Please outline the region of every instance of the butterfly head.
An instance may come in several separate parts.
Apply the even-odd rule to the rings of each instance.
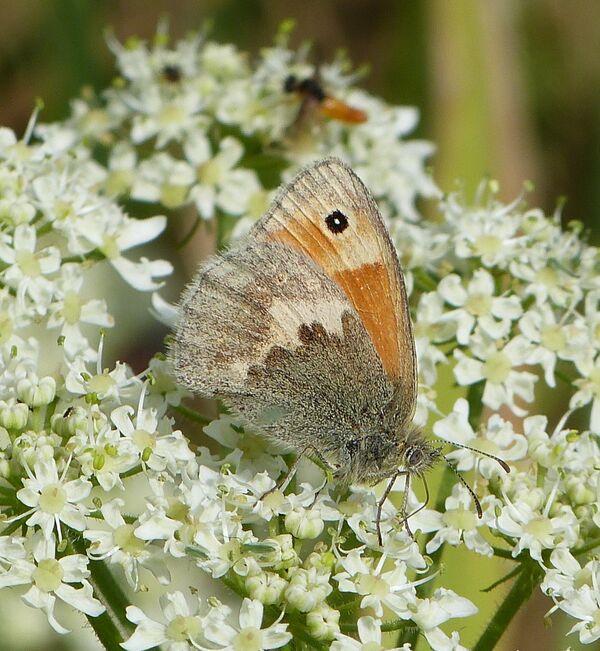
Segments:
[[[420,429],[412,428],[400,436],[390,432],[374,433],[354,439],[348,441],[343,452],[344,461],[342,474],[347,482],[368,485],[372,485],[397,473],[401,465],[410,475],[421,475],[434,465],[440,455],[440,450],[425,440]]]
[[[412,475],[421,475],[431,468],[437,461],[441,455],[441,450],[437,447],[433,445],[423,437],[422,431],[418,428],[412,427],[406,434],[404,439],[400,443],[402,455],[401,463],[404,467],[406,471]]]

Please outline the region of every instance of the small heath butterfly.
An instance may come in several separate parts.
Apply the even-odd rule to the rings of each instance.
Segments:
[[[440,450],[425,440],[421,431],[412,424],[417,394],[417,368],[415,347],[404,280],[396,253],[374,199],[357,175],[344,162],[330,157],[307,168],[281,190],[270,209],[243,240],[203,264],[182,296],[179,321],[170,354],[177,381],[201,396],[221,399],[240,418],[272,441],[321,460],[339,480],[348,484],[373,485],[386,478],[391,479],[378,507],[377,533],[383,504],[397,476],[421,475],[440,457]]]

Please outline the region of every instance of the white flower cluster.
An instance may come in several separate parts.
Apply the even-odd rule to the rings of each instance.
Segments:
[[[456,193],[441,202],[442,221],[413,226],[394,221],[398,247],[412,273],[416,334],[422,382],[418,419],[424,424],[431,412],[436,413],[437,376],[441,365],[449,365],[457,385],[468,388],[467,397],[457,399],[450,414],[434,422],[433,431],[440,438],[492,454],[516,465],[507,476],[495,462],[463,448],[446,455],[461,473],[476,468],[480,477],[475,488],[483,494],[484,519],[477,521],[468,491],[456,483],[442,513],[425,511],[420,521],[423,531],[435,532],[425,549],[432,554],[442,543],[459,544],[485,556],[495,553],[484,530],[508,544],[512,557],[534,559],[546,575],[541,587],[561,610],[580,620],[571,630],[579,632],[582,643],[600,640],[600,576],[597,561],[590,561],[582,571],[573,555],[583,558],[600,543],[600,373],[600,251],[582,241],[578,222],[562,229],[560,211],[548,218],[541,211],[525,207],[522,197],[509,206],[497,201],[494,184],[482,184],[474,205],[470,206]],[[535,389],[538,384],[546,388],[537,394],[544,405],[552,394],[553,427],[546,415],[536,414]],[[566,427],[571,416],[591,403],[591,409],[580,414],[577,423],[588,423],[581,431]],[[555,578],[571,573],[568,587]]]
[[[54,615],[57,599],[86,614],[92,626],[99,614],[108,619],[94,629],[102,642],[136,651],[160,645],[166,649],[269,649],[297,643],[316,649],[383,649],[383,632],[393,633],[398,648],[409,649],[419,630],[433,649],[463,649],[457,632],[446,633],[445,621],[477,613],[475,604],[445,587],[432,561],[448,543],[481,555],[513,558],[524,576],[533,567],[542,575],[541,588],[572,618],[583,643],[600,639],[600,565],[588,556],[599,539],[600,325],[599,252],[584,243],[576,228],[561,230],[559,214],[549,218],[519,202],[504,207],[487,185],[471,207],[456,194],[441,200],[442,219],[434,224],[419,219],[414,199],[439,195],[423,165],[432,145],[403,139],[418,119],[415,110],[390,106],[350,86],[354,79],[343,60],[319,69],[326,91],[367,112],[367,122],[349,125],[310,114],[297,121],[301,99],[282,90],[288,74],[307,79],[315,72],[303,53],[290,50],[282,36],[253,63],[235,48],[193,36],[170,47],[161,29],[151,47],[135,39],[122,46],[111,38],[121,75],[102,97],[77,100],[67,122],[37,127],[38,144],[0,129],[0,495],[3,529],[0,535],[0,587],[25,586],[24,602],[45,612],[55,631],[67,632]],[[89,273],[107,262],[137,291],[156,290],[172,266],[163,260],[133,259],[124,252],[161,234],[167,218],[131,219],[118,202],[128,200],[150,202],[163,212],[193,206],[199,218],[221,220],[239,216],[236,233],[263,211],[274,188],[307,161],[328,154],[344,157],[374,191],[386,214],[411,286],[422,384],[417,418],[424,425],[431,417],[435,435],[500,457],[513,467],[509,476],[492,460],[462,447],[447,456],[459,471],[472,473],[484,516],[478,520],[469,492],[450,471],[442,485],[445,509],[425,508],[411,518],[414,541],[397,518],[403,482],[394,487],[382,513],[383,547],[378,544],[376,491],[351,487],[347,494],[313,476],[308,462],[284,492],[274,487],[289,461],[270,450],[264,441],[224,414],[203,429],[213,441],[194,450],[174,424],[175,411],[202,419],[186,406],[159,357],[138,377],[123,363],[104,369],[99,331],[114,322]],[[535,383],[569,396],[550,429],[547,416],[535,414]],[[446,391],[437,373],[448,364],[461,391],[448,415],[441,414],[436,395]],[[566,428],[568,417],[592,402],[590,424],[582,432]],[[135,596],[125,612],[118,582],[121,576]],[[240,596],[236,604],[218,601],[221,583]],[[148,609],[138,596],[147,592],[160,608]],[[110,566],[113,586],[97,567]],[[421,505],[411,492],[408,507]],[[184,567],[185,580],[171,586]]]

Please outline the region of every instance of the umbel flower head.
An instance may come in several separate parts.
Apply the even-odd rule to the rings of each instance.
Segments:
[[[411,648],[421,633],[432,649],[462,649],[460,635],[473,637],[468,618],[453,627],[449,620],[474,617],[478,606],[447,585],[438,560],[445,545],[460,547],[466,555],[499,556],[514,564],[511,599],[521,605],[536,585],[572,620],[571,633],[587,644],[600,639],[600,574],[593,552],[599,538],[600,282],[598,250],[586,244],[577,225],[527,206],[523,196],[508,205],[499,202],[493,184],[484,183],[472,202],[459,193],[442,196],[424,165],[434,145],[407,138],[419,119],[416,109],[391,106],[355,87],[357,77],[343,58],[319,68],[325,91],[367,114],[365,123],[347,124],[310,113],[298,124],[299,98],[284,91],[286,77],[309,78],[316,72],[304,49],[292,51],[284,29],[255,61],[237,49],[195,34],[172,45],[162,25],[153,42],[108,40],[119,70],[113,85],[98,96],[75,99],[66,121],[39,126],[35,116],[23,137],[0,128],[0,573],[1,589],[25,586],[24,603],[45,613],[52,628],[66,634],[59,609],[65,605],[87,616],[104,646],[259,650],[303,644],[313,649]],[[484,511],[477,519],[470,495],[450,470],[443,471],[435,499],[426,504],[398,480],[382,510],[383,545],[379,545],[375,523],[381,487],[340,490],[307,461],[284,490],[276,484],[291,462],[225,413],[211,423],[193,410],[173,381],[159,351],[144,372],[136,375],[125,362],[107,362],[103,343],[116,323],[95,274],[114,269],[111,284],[126,283],[139,292],[157,291],[171,272],[171,263],[137,254],[135,248],[159,236],[170,219],[187,241],[201,219],[218,222],[223,244],[242,233],[265,209],[276,187],[309,161],[332,153],[349,163],[374,192],[395,241],[407,278],[420,367],[417,425],[430,425],[437,436],[498,456],[512,466],[508,476],[488,458],[459,447],[447,457],[470,481]],[[508,624],[501,607],[481,639],[491,647]],[[436,201],[440,216],[435,222],[422,219],[415,205],[418,197]],[[156,292],[152,301],[155,314],[170,321],[175,313]],[[404,502],[409,512],[424,506],[410,521],[415,540],[406,531],[397,512]],[[556,397],[553,421],[547,418],[539,387]],[[132,207],[146,201],[157,215],[137,219]],[[97,581],[100,564],[109,565],[108,584]],[[151,314],[141,293],[136,318]],[[571,415],[577,411],[581,430],[572,429]],[[192,446],[203,428],[207,438]],[[456,395],[450,406],[438,399]],[[128,584],[127,598],[117,584]]]

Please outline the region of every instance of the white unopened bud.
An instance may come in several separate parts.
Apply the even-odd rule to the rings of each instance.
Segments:
[[[28,378],[24,378],[18,381],[17,386],[17,395],[22,401],[31,407],[37,407],[50,404],[54,398],[56,393],[56,383],[53,377],[47,376],[38,380]]]
[[[272,605],[280,602],[283,592],[288,585],[285,579],[274,573],[268,572],[260,572],[262,573],[247,577],[245,585],[249,598],[258,600],[265,605]]]
[[[0,425],[1,425],[9,430],[19,430],[24,429],[27,424],[29,409],[26,404],[13,402],[12,404],[4,402],[0,402]]]
[[[336,634],[340,632],[339,623],[340,615],[339,611],[335,610],[326,603],[322,602],[313,610],[307,614],[306,619],[308,629],[312,636],[320,640],[330,640],[334,638]]]
[[[295,509],[286,515],[285,520],[285,529],[289,532],[296,538],[301,539],[313,539],[319,536],[322,532],[324,528],[324,523],[318,512],[314,510]]]
[[[316,608],[317,604],[323,602],[333,589],[329,582],[330,574],[319,574],[314,567],[309,570],[298,568],[293,571],[289,584],[284,593],[284,597],[290,606],[302,612],[309,612]]]

